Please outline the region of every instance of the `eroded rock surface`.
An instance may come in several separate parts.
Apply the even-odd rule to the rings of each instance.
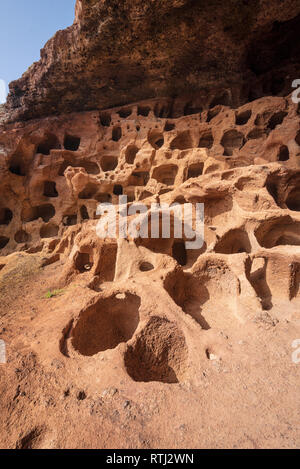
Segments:
[[[170,117],[220,104],[237,106],[267,94],[284,96],[290,92],[291,78],[297,74],[300,56],[298,34],[300,23],[300,6],[298,0],[248,0],[212,0],[208,2],[201,0],[124,0],[76,0],[76,18],[74,24],[65,30],[58,32],[41,51],[41,60],[33,65],[21,78],[10,85],[11,92],[8,98],[6,119],[33,118],[59,113],[108,108],[156,97],[170,97],[172,105],[168,112]]]
[[[170,63],[162,53],[157,63],[153,61],[159,50],[146,42],[147,33],[159,44],[162,32],[144,29],[150,19],[149,2],[97,2],[78,1],[74,26],[51,40],[42,53],[42,61],[32,67],[12,89],[8,104],[12,116],[48,115],[39,119],[7,122],[0,128],[0,337],[7,343],[7,365],[0,365],[0,447],[23,448],[106,448],[299,447],[299,365],[295,359],[295,340],[300,338],[300,142],[299,107],[291,98],[268,74],[281,67],[268,46],[275,38],[293,38],[293,28],[281,35],[289,20],[297,22],[295,2],[283,2],[290,10],[275,2],[259,2],[252,29],[247,29],[247,44],[267,28],[268,36],[264,36],[265,52],[255,59],[256,83],[271,83],[274,91],[259,89],[262,95],[226,100],[217,85],[200,104],[198,91],[189,102],[175,79],[179,98],[143,99],[150,94],[139,77],[131,74],[130,60],[139,61],[138,48],[145,68],[152,60],[151,74],[144,76],[159,95],[164,89],[162,80],[158,86],[155,77],[163,61],[162,77],[175,78],[165,72]],[[135,203],[144,203],[150,213],[152,204],[204,204],[204,246],[187,250],[186,236],[176,237],[172,228],[170,238],[100,238],[97,233],[99,203],[118,204],[119,197],[127,195],[127,211]],[[194,14],[200,2],[153,2],[157,29],[170,17],[169,29],[175,28],[174,19]],[[215,10],[214,24],[202,16],[211,9],[206,3],[200,20],[212,25],[211,36],[206,36],[211,46],[227,38],[223,48],[214,47],[215,54],[225,53],[237,37],[242,20],[219,30],[220,10]],[[114,55],[100,63],[104,48],[126,54],[125,36],[143,25],[144,51],[137,36],[131,59],[111,66]],[[54,99],[47,87],[56,76],[52,65],[62,63],[67,71],[72,63],[85,85],[70,83],[60,68],[63,86]],[[235,56],[231,78],[242,89],[240,57],[246,41],[241,35],[228,60]],[[126,93],[116,96],[114,84],[107,92],[107,70],[126,80]],[[90,93],[93,73],[101,64],[104,79],[96,94]],[[205,53],[203,81],[208,85],[213,74],[212,56]],[[75,111],[74,101],[80,96],[79,109],[95,108],[91,111],[52,115],[55,110]],[[111,32],[118,17],[119,33],[112,43],[101,43]],[[129,76],[141,84],[135,94],[127,87]],[[223,60],[216,58],[224,89]],[[187,44],[174,42],[171,46],[181,53]],[[81,61],[85,53],[89,65],[84,76]],[[74,46],[67,61],[65,55],[69,39]],[[178,41],[186,30],[177,23]],[[177,60],[182,67],[188,64],[179,53]],[[192,25],[189,40],[199,47],[195,39]],[[131,21],[120,19],[126,9]],[[280,23],[266,28],[275,17]],[[116,108],[116,100],[127,103]]]

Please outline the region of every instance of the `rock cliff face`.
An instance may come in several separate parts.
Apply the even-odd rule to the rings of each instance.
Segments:
[[[34,64],[12,87],[0,129],[0,338],[6,342],[8,363],[0,367],[1,423],[0,446],[22,448],[100,448],[299,447],[299,366],[295,342],[300,336],[300,106],[291,100],[291,87],[299,62],[299,2],[137,1],[85,1],[77,1],[74,26],[57,33],[43,49],[41,62]],[[186,236],[171,232],[168,238],[99,238],[96,229],[100,216],[96,211],[100,202],[118,203],[120,195],[127,196],[126,210],[135,202],[144,204],[150,214],[152,204],[204,204],[204,245],[196,249],[187,249]]]
[[[73,26],[56,34],[41,51],[41,60],[33,65],[20,79],[11,84],[7,107],[7,120],[28,119],[59,113],[109,108],[156,97],[169,97],[174,99],[172,113],[174,117],[183,113],[186,106],[196,110],[217,104],[237,106],[267,94],[282,95],[290,93],[291,78],[299,69],[299,47],[300,7],[299,0],[252,0],[213,0],[208,2],[203,0],[123,0],[76,0],[76,18]]]

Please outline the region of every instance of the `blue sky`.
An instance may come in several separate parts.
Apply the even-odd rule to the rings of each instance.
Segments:
[[[34,61],[40,60],[40,50],[56,31],[71,25],[74,20],[75,0],[0,0],[0,102],[3,97],[3,80],[8,86],[8,83],[20,77]]]

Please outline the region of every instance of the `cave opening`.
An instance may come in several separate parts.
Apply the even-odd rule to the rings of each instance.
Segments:
[[[58,197],[58,193],[56,189],[56,183],[52,181],[45,181],[44,184],[44,195],[45,197],[54,198]]]
[[[64,140],[64,148],[67,150],[72,151],[76,151],[78,150],[80,146],[81,140],[79,137],[73,136],[66,134]]]

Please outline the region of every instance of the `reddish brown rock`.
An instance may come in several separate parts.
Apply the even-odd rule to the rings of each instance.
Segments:
[[[32,65],[22,77],[11,84],[6,110],[6,120],[27,119],[60,113],[108,108],[156,97],[170,97],[170,102],[162,115],[172,117],[220,104],[238,106],[248,101],[268,94],[285,95],[290,93],[292,80],[298,72],[300,55],[298,38],[300,5],[298,0],[271,1],[261,0],[247,1],[241,0],[213,1],[207,2],[196,0],[143,1],[137,0],[120,1],[116,0],[77,0],[75,23],[65,30],[58,32],[41,51],[41,60]]]
[[[169,2],[77,2],[75,26],[57,34],[45,47],[40,64],[35,64],[12,88],[7,107],[11,121],[0,124],[0,338],[6,342],[7,363],[0,366],[0,448],[299,448],[299,393],[300,353],[297,349],[300,333],[300,162],[299,106],[293,102],[286,86],[293,76],[281,83],[268,79],[295,53],[298,43],[285,54],[297,26],[297,2],[260,2],[256,10],[246,2],[234,21],[227,23],[224,2],[211,2],[217,9],[205,4],[197,17],[199,2],[175,1]],[[204,204],[204,244],[196,249],[187,249],[187,236],[174,236],[175,212],[171,218],[171,236],[145,239],[99,237],[99,202],[117,204],[121,195],[126,195],[128,211],[134,202],[145,204],[150,215],[152,204]],[[204,44],[199,85],[212,90],[201,100],[197,91],[187,99],[181,88],[190,71],[191,43],[197,48]],[[239,94],[249,70],[240,66],[246,50],[257,75],[251,77],[260,97]],[[160,44],[166,36],[175,40],[170,46],[178,51],[176,76],[171,58]],[[179,91],[176,100],[165,93],[165,79]],[[269,47],[276,39],[282,48],[278,61]],[[252,49],[262,34],[262,53],[255,58]],[[195,24],[207,24],[197,43]],[[231,66],[230,86],[225,85],[225,69]],[[188,35],[183,24],[189,17],[192,24]],[[131,64],[143,66],[143,79]],[[118,78],[109,89],[110,73]],[[220,82],[211,83],[217,68]],[[260,88],[261,84],[271,83],[273,90]],[[242,22],[250,10],[249,24]],[[298,63],[290,61],[290,71]],[[95,82],[101,71],[103,80]],[[128,221],[138,220],[133,213]]]

